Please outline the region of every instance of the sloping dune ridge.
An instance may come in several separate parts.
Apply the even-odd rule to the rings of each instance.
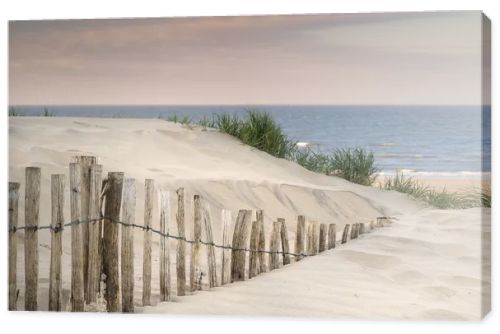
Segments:
[[[302,214],[314,221],[337,224],[337,231],[341,231],[346,223],[368,222],[379,216],[395,216],[392,224],[373,231],[334,249],[246,281],[192,294],[164,303],[159,303],[158,270],[158,238],[154,235],[153,258],[152,306],[142,307],[142,232],[135,233],[135,303],[137,312],[196,314],[255,315],[385,319],[481,319],[489,310],[489,266],[481,261],[489,256],[489,209],[447,210],[432,210],[398,193],[353,184],[341,179],[312,173],[293,163],[274,157],[242,144],[230,136],[208,129],[192,128],[156,119],[125,119],[13,117],[9,119],[9,181],[21,182],[19,225],[24,225],[24,168],[28,166],[42,167],[42,193],[39,225],[50,225],[50,174],[68,173],[68,165],[74,155],[96,155],[105,172],[120,171],[137,180],[137,199],[136,222],[142,224],[144,200],[144,179],[154,178],[156,187],[171,190],[170,232],[176,234],[175,214],[176,204],[174,189],[185,187],[187,236],[192,234],[192,196],[199,193],[209,202],[212,214],[214,241],[221,244],[221,208],[232,209],[234,220],[239,209],[263,209],[266,237],[270,234],[273,220],[280,216],[286,219],[293,252],[297,214]],[[46,230],[39,232],[40,265],[39,282],[39,309],[47,310],[50,255],[50,235]],[[63,237],[63,287],[65,309],[69,306],[70,270],[70,236],[67,232]],[[23,235],[18,232],[18,286],[20,290],[18,308],[22,310],[24,302],[24,272]],[[153,228],[159,227],[158,210],[155,204]],[[67,191],[65,217],[69,221],[69,191]],[[171,269],[176,270],[174,255]]]

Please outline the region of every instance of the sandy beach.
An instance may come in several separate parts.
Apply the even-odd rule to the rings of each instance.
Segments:
[[[201,194],[210,204],[213,220],[214,241],[219,244],[222,238],[220,213],[223,208],[231,209],[234,219],[239,209],[264,209],[265,234],[270,234],[272,221],[279,217],[286,218],[291,240],[295,240],[296,219],[299,214],[322,223],[336,223],[338,232],[346,223],[369,222],[379,216],[395,217],[392,224],[365,234],[359,238],[337,248],[246,281],[175,298],[172,302],[158,303],[158,239],[154,236],[153,255],[153,306],[141,307],[142,271],[142,231],[135,234],[135,303],[137,312],[196,314],[219,314],[382,319],[480,319],[489,311],[487,302],[489,279],[490,268],[482,265],[488,247],[490,210],[477,208],[462,210],[436,210],[417,202],[402,194],[354,184],[339,178],[313,173],[292,162],[276,158],[245,145],[228,135],[198,127],[191,128],[157,119],[119,119],[32,117],[11,117],[9,121],[9,181],[21,182],[19,225],[24,224],[24,168],[28,166],[42,167],[42,193],[40,213],[40,225],[50,224],[50,174],[68,173],[68,165],[74,155],[96,155],[105,172],[120,171],[137,180],[137,199],[136,222],[142,224],[144,201],[144,179],[153,178],[157,187],[171,191],[171,205],[170,230],[176,234],[174,190],[180,186],[186,189],[187,236],[192,234],[192,199],[194,194]],[[39,309],[47,310],[50,255],[50,233],[40,230]],[[67,233],[63,238],[63,286],[67,308],[70,283],[70,239]],[[18,286],[20,290],[18,308],[23,308],[24,274],[23,238],[21,232],[18,241]],[[467,186],[464,180],[432,180],[437,185],[446,184],[447,189],[458,189]],[[65,219],[69,220],[69,191],[66,196]],[[153,210],[154,227],[158,227],[158,207]]]

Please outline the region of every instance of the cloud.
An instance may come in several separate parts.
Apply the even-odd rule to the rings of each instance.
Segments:
[[[10,96],[12,102],[43,103],[40,98],[63,103],[110,103],[127,101],[122,95],[143,103],[293,103],[297,101],[304,103],[368,103],[382,100],[388,103],[414,103],[426,96],[427,103],[451,101],[451,92],[461,92],[458,102],[474,101],[475,75],[480,48],[478,12],[436,12],[430,13],[344,14],[281,16],[181,18],[98,20],[16,21],[9,24],[9,44]],[[395,89],[392,93],[384,91],[375,97],[369,84],[378,85],[383,78],[385,86]],[[440,86],[435,92],[425,89],[429,80]],[[418,88],[423,91],[410,95],[406,91]],[[62,87],[73,87],[71,91],[57,92]],[[161,94],[164,90],[176,94]],[[397,87],[407,87],[404,92]]]

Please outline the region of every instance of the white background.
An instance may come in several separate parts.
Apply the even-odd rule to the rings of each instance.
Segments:
[[[34,333],[57,332],[72,334],[81,333],[100,333],[106,331],[113,333],[151,333],[230,332],[237,334],[250,332],[299,333],[344,333],[349,332],[364,333],[423,333],[438,332],[459,333],[500,331],[500,311],[494,309],[482,322],[378,321],[306,319],[284,318],[215,317],[152,315],[70,314],[7,312],[7,217],[8,149],[7,102],[8,82],[8,43],[7,20],[19,19],[95,18],[118,17],[189,16],[273,14],[327,13],[441,10],[483,10],[492,21],[493,49],[493,92],[498,71],[495,61],[499,43],[494,24],[500,20],[499,1],[427,0],[400,1],[394,0],[351,0],[347,1],[291,0],[227,0],[139,1],[123,0],[119,1],[93,0],[79,1],[65,0],[2,0],[0,7],[0,42],[1,52],[0,101],[4,109],[0,114],[0,155],[4,160],[0,165],[0,179],[4,189],[0,191],[0,211],[4,218],[0,220],[0,245],[0,313],[0,333],[23,333],[29,330]],[[498,269],[495,263],[498,253],[497,238],[499,230],[493,227],[493,309],[500,298],[495,285]],[[493,167],[498,153],[495,131],[497,119],[493,112]],[[493,178],[493,192],[497,194],[498,182]],[[493,95],[493,110],[497,104],[497,96]],[[498,206],[494,199],[494,214]],[[499,168],[494,168],[494,176]]]

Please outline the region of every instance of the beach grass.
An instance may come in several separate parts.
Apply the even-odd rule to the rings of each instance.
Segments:
[[[337,176],[345,179],[351,182],[368,186],[372,185],[376,178],[379,171],[375,164],[373,153],[362,148],[344,148],[336,149],[329,153],[322,152],[313,150],[309,148],[296,148],[294,152],[291,160],[299,164],[309,170],[329,175]]]
[[[487,189],[471,189],[459,192],[451,192],[444,188],[440,190],[426,185],[411,177],[406,176],[402,173],[398,171],[395,176],[386,178],[379,188],[386,190],[393,190],[407,194],[413,198],[424,202],[433,207],[441,209],[465,209],[475,207],[491,207],[491,191]]]
[[[15,117],[24,116],[24,114],[18,111],[15,107],[11,106],[10,106],[8,110],[8,116],[11,117]]]
[[[213,128],[237,138],[243,143],[275,156],[295,162],[309,170],[320,173],[338,176],[352,182],[365,185],[371,185],[375,180],[378,170],[375,164],[373,153],[360,148],[338,149],[328,153],[313,150],[309,148],[301,148],[297,146],[297,142],[286,135],[280,126],[268,112],[250,109],[244,118],[227,113],[213,115],[212,118],[205,117],[196,123],[203,128]],[[191,124],[191,120],[187,121],[180,119],[176,114],[172,114],[165,120],[177,123]]]
[[[186,116],[181,118],[175,113],[168,116],[165,120],[193,128],[193,124],[206,128],[213,128],[237,138],[244,143],[279,158],[283,158],[296,163],[311,171],[343,178],[351,182],[367,186],[373,185],[380,170],[377,166],[372,152],[359,147],[355,148],[339,148],[327,153],[307,147],[298,147],[296,141],[289,138],[268,112],[257,110],[247,110],[246,117],[241,118],[228,113],[216,114],[211,117],[205,117],[196,122]],[[477,190],[462,192],[449,192],[444,188],[440,190],[427,186],[412,178],[397,172],[395,176],[387,178],[380,188],[386,190],[393,190],[407,194],[413,198],[424,202],[436,208],[445,209],[461,209],[480,206],[491,207],[491,191]]]
[[[284,133],[278,123],[274,120],[270,114],[253,110],[249,110],[246,118],[241,122],[239,130],[238,137],[242,142],[279,158],[289,158],[296,146],[296,142],[288,138]]]
[[[372,185],[376,178],[379,171],[375,164],[375,161],[373,153],[362,148],[348,148],[344,149],[336,149],[331,156],[331,162],[333,170],[333,175],[338,176],[355,183],[365,185]]]

